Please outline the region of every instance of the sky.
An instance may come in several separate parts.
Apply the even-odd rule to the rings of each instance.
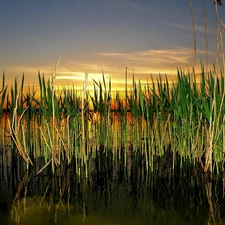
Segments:
[[[191,13],[189,0],[163,0],[159,1],[147,0],[1,0],[0,9],[0,73],[5,72],[6,83],[11,85],[16,77],[19,82],[24,72],[26,86],[38,85],[38,70],[48,80],[53,73],[55,64],[60,60],[56,73],[56,85],[82,87],[86,71],[88,71],[88,85],[93,85],[93,79],[97,81],[102,80],[102,73],[107,82],[110,78],[114,89],[119,89],[124,83],[124,75],[127,67],[129,79],[134,75],[135,79],[145,82],[158,74],[165,74],[172,80],[178,68],[193,68],[194,50]],[[197,64],[200,65],[200,60],[205,61],[205,41],[203,9],[201,0],[193,0],[193,5],[197,45]],[[205,0],[210,63],[215,61],[217,30],[215,8],[213,1]],[[219,7],[220,19],[225,22],[225,12],[223,7]]]

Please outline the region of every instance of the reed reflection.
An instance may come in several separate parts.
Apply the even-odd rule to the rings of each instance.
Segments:
[[[224,191],[223,180],[222,176],[216,175],[209,179],[208,175],[203,177],[201,172],[187,161],[181,170],[179,159],[177,157],[175,170],[165,170],[168,163],[167,158],[156,158],[154,162],[155,172],[149,174],[145,172],[145,158],[141,155],[134,153],[130,154],[126,159],[129,166],[125,168],[119,159],[112,161],[110,156],[106,157],[106,152],[101,150],[96,152],[96,156],[89,165],[88,171],[88,177],[85,169],[77,173],[75,169],[71,166],[64,169],[58,168],[55,174],[49,173],[45,173],[37,175],[25,169],[23,174],[19,170],[15,174],[15,164],[10,172],[1,180],[1,204],[2,224],[23,224],[29,220],[36,224],[40,223],[57,224],[72,224],[72,222],[91,224],[94,221],[102,223],[111,224],[122,220],[121,224],[125,224],[128,222],[132,224],[147,224],[151,221],[155,221],[155,224],[159,224],[163,221],[176,221],[183,224],[219,224],[223,223],[224,211],[224,200],[223,195]],[[8,179],[8,191],[2,181]],[[6,193],[11,191],[11,197],[6,200]]]

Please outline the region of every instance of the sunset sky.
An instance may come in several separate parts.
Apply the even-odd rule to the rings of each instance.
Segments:
[[[19,81],[23,73],[25,74],[25,85],[37,85],[37,75],[38,71],[45,74],[46,80],[53,72],[53,62],[57,62],[61,58],[57,73],[57,84],[64,85],[73,85],[79,87],[83,84],[85,71],[88,69],[90,85],[93,79],[100,80],[103,70],[106,78],[111,78],[114,88],[118,89],[120,83],[124,83],[124,73],[127,66],[129,78],[134,73],[136,79],[145,80],[150,79],[150,75],[166,74],[169,78],[176,73],[177,68],[191,68],[193,61],[193,39],[190,0],[163,0],[159,1],[147,0],[2,0],[0,8],[0,72],[5,71],[7,84],[12,83],[16,76]],[[198,63],[205,60],[205,45],[204,22],[202,2],[194,0],[193,4],[197,42]],[[216,23],[215,8],[213,1],[205,0],[207,20],[207,27],[209,42],[209,55],[211,62],[215,61],[216,43]],[[225,12],[223,7],[219,7],[221,19],[225,21]]]

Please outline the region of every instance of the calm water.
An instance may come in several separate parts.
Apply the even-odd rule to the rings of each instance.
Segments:
[[[26,170],[20,158],[10,158],[10,150],[4,149],[0,155],[0,225],[13,224],[19,224],[23,225],[28,224],[58,224],[62,225],[77,224],[102,224],[106,225],[133,224],[153,224],[158,225],[167,224],[225,224],[225,202],[223,176],[213,176],[212,179],[202,173],[201,169],[195,168],[186,161],[181,171],[178,159],[174,172],[171,170],[169,161],[167,157],[160,159],[155,159],[153,172],[146,172],[144,158],[140,155],[132,155],[128,156],[126,170],[123,165],[125,159],[113,160],[102,153],[97,155],[89,164],[86,177],[86,172],[81,169],[78,174],[75,170],[75,161],[70,168],[59,168],[54,176],[50,175],[47,169],[39,177],[34,170]]]

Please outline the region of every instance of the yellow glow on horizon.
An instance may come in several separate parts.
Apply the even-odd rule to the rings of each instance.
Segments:
[[[128,85],[132,85],[133,75],[136,82],[140,81],[143,83],[151,83],[152,77],[155,82],[161,74],[161,76],[167,75],[168,81],[176,80],[177,76],[177,69],[181,69],[185,72],[192,71],[191,63],[193,58],[193,48],[188,48],[179,47],[171,49],[148,49],[141,51],[127,52],[129,53],[119,52],[106,52],[94,53],[85,58],[81,58],[76,61],[69,60],[64,62],[62,58],[56,72],[56,78],[55,82],[56,88],[69,87],[75,87],[75,89],[82,90],[84,83],[86,70],[88,73],[88,90],[93,90],[94,83],[93,80],[103,82],[103,73],[107,86],[110,78],[113,91],[120,90],[124,90],[125,82],[125,72],[127,67]],[[6,83],[12,86],[17,76],[20,83],[20,78],[24,72],[25,76],[25,85],[34,86],[38,88],[38,71],[45,76],[46,81],[50,79],[53,73],[53,66],[40,65],[39,67],[25,66],[6,67]],[[201,66],[199,62],[195,67],[195,71],[197,75],[201,70]],[[198,53],[204,55],[205,51],[198,50]],[[209,56],[211,56],[215,53],[209,52]],[[213,67],[210,64],[208,68]]]

